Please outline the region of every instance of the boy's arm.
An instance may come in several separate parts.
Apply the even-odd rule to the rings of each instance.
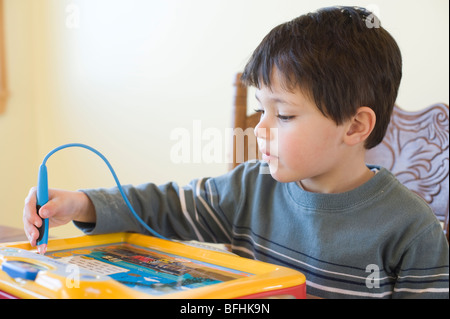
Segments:
[[[206,178],[192,181],[188,186],[180,187],[173,182],[158,186],[151,183],[140,185],[135,187],[130,185],[123,187],[125,193],[134,209],[144,222],[157,232],[166,237],[175,239],[207,241],[214,242],[218,241],[223,242],[227,237],[221,228],[222,222],[213,207],[211,201],[217,201],[217,193],[210,180]],[[129,232],[148,233],[146,229],[142,226],[129,210],[118,189],[114,187],[109,189],[99,189],[81,190],[88,196],[95,207],[96,223],[85,223],[74,221],[76,226],[88,234],[99,234],[125,231]]]
[[[417,236],[408,248],[403,256],[393,294],[393,298],[418,298],[422,299],[427,298],[449,298],[449,248],[447,240],[438,222],[430,226],[428,230]]]

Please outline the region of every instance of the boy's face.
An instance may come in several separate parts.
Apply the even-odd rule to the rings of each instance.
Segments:
[[[312,101],[303,94],[299,88],[289,91],[283,88],[281,80],[277,71],[274,71],[271,87],[263,86],[256,91],[256,97],[259,103],[260,121],[254,130],[258,140],[258,145],[264,160],[269,162],[270,172],[273,178],[281,182],[290,182],[304,180],[311,182],[315,185],[326,187],[320,191],[326,191],[327,183],[333,180],[341,165],[345,165],[343,160],[346,149],[343,140],[346,125],[338,125],[332,120],[324,116]]]

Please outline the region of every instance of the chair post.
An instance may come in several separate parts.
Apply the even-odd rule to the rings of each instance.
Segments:
[[[235,87],[234,96],[233,119],[232,128],[245,128],[247,124],[246,122],[247,108],[247,87],[240,81],[242,73],[238,73],[235,78],[234,87]],[[233,156],[231,165],[230,169],[232,169],[238,165],[238,151],[244,149],[244,147],[240,145],[237,145],[238,140],[233,133]]]

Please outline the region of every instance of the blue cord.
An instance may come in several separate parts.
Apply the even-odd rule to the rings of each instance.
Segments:
[[[87,145],[79,143],[68,143],[70,144],[65,144],[58,147],[49,152],[45,157],[42,163],[42,166],[46,166],[45,165],[50,156],[60,150],[71,147],[79,147],[87,149],[91,151],[97,155],[105,162],[109,169],[126,204],[134,216],[141,224],[147,230],[156,237],[163,239],[168,239],[163,236],[157,233],[144,222],[138,215],[133,208],[127,197],[124,192],[122,187],[114,170],[108,160],[100,152],[93,148]]]

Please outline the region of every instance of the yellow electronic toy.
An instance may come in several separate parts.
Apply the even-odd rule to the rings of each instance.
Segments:
[[[45,256],[39,255],[27,242],[0,244],[0,298],[201,298],[237,298],[283,297],[306,298],[306,287],[304,275],[291,269],[240,257],[227,253],[198,248],[193,246],[148,236],[129,233],[117,233],[113,234],[49,240],[49,249]]]

